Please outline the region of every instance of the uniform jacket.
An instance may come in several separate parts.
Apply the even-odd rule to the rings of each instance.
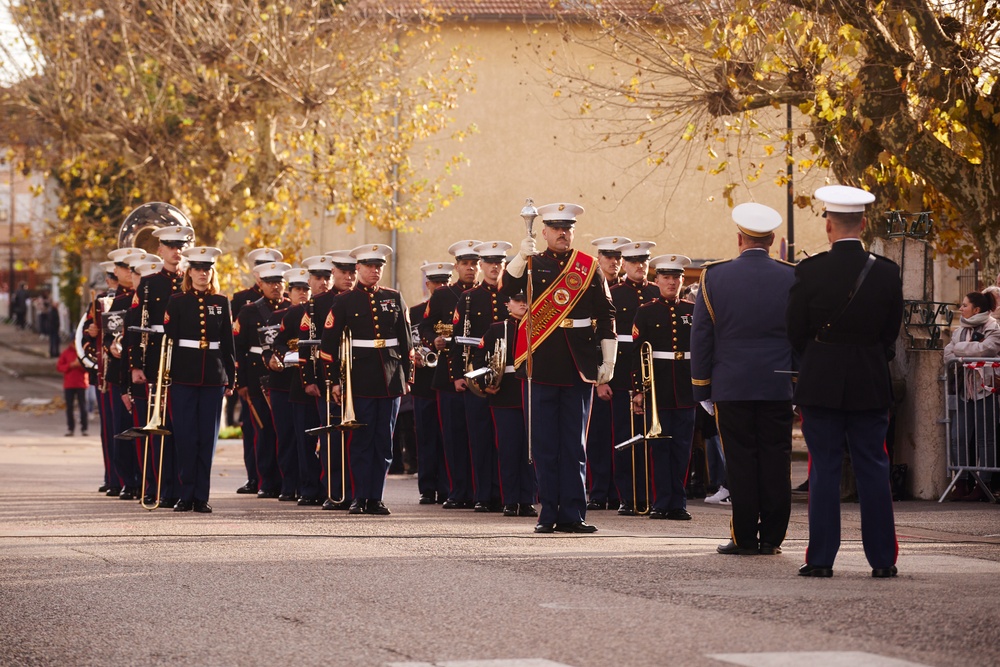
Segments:
[[[332,288],[312,299],[312,315],[315,319],[316,325],[316,335],[321,336],[321,328],[331,310],[334,300],[344,292]],[[324,372],[324,363],[306,364],[303,370],[303,385],[316,384],[323,392],[326,379]]]
[[[616,330],[618,334],[618,342],[615,372],[610,384],[613,390],[627,391],[631,389],[631,373],[633,344],[631,339],[632,325],[638,308],[659,298],[659,287],[646,281],[640,284],[626,278],[618,281],[610,287],[611,298],[615,309]]]
[[[102,329],[103,356],[107,362],[106,378],[108,382],[127,390],[131,385],[131,376],[129,364],[129,360],[132,355],[137,353],[141,360],[142,351],[139,347],[143,338],[139,335],[131,335],[125,332],[122,338],[122,354],[121,358],[116,358],[109,352],[114,336]],[[123,312],[125,320],[124,326],[138,325],[137,311],[131,308],[133,301],[134,291],[122,287],[117,291],[117,295],[109,308],[108,312]],[[135,345],[137,350],[130,349],[129,345]],[[150,339],[160,336],[152,335]]]
[[[262,390],[261,379],[270,375],[264,361],[259,328],[266,325],[274,311],[288,303],[279,299],[273,302],[261,296],[258,300],[246,305],[237,317],[233,329],[237,373],[236,388],[246,387],[258,394]],[[251,348],[262,348],[252,353]]]
[[[643,342],[650,342],[654,352],[665,353],[674,357],[667,359],[653,359],[653,370],[658,409],[694,408],[691,380],[691,363],[689,358],[694,304],[685,300],[668,301],[661,298],[638,308],[632,327],[633,344],[632,349],[633,391],[642,391],[640,350]]]
[[[422,366],[416,369],[413,375],[414,381],[411,385],[411,392],[414,397],[430,399],[435,397],[432,385],[435,369]],[[411,340],[413,337],[412,332],[416,330],[416,335],[422,344],[433,350],[433,345],[426,345],[419,333],[419,327],[423,320],[428,301],[425,301],[409,309],[409,316],[411,325]]]
[[[425,345],[439,353],[439,361],[435,369],[432,385],[434,389],[455,392],[453,377],[462,375],[457,368],[453,369],[451,349],[455,344],[449,342],[445,349],[437,351],[433,343],[438,334],[434,331],[437,324],[454,325],[455,310],[460,297],[465,291],[475,286],[471,284],[456,282],[436,289],[428,300],[423,319],[418,328],[421,337]],[[459,331],[453,331],[453,335],[460,335]]]
[[[489,405],[494,408],[522,408],[522,380],[517,377],[514,372],[509,370],[513,365],[513,354],[519,320],[509,316],[506,320],[492,324],[487,331],[483,339],[483,346],[475,353],[475,368],[482,368],[494,352],[497,341],[503,339],[506,331],[506,349],[507,365],[500,386],[499,393],[489,396]]]
[[[290,351],[298,351],[299,357],[299,363],[294,367],[289,366],[286,371],[288,375],[288,388],[290,392],[289,400],[298,403],[313,403],[315,398],[305,393],[303,370],[307,364],[314,364],[319,362],[311,360],[311,355],[318,355],[318,349],[298,349],[298,341],[310,339],[313,332],[317,337],[322,323],[312,324],[312,319],[307,315],[311,312],[312,301],[289,307],[282,316],[280,329],[274,341],[274,350],[282,359]],[[315,332],[310,330],[315,327]]]
[[[492,324],[507,319],[507,309],[505,303],[500,300],[498,287],[483,283],[463,293],[456,306],[454,320],[453,335],[462,336],[468,319],[468,336],[481,339]],[[452,382],[462,378],[467,370],[463,363],[465,345],[453,344],[450,348],[451,362],[448,366],[454,374],[450,378]],[[474,347],[469,352],[469,358],[471,362]]]
[[[193,290],[170,297],[164,319],[165,336],[174,342],[170,370],[171,382],[178,384],[206,386],[225,386],[232,388],[235,381],[235,365],[232,321],[228,299],[222,294],[202,293]],[[203,341],[209,343],[215,342],[219,344],[217,349],[203,349],[180,346],[183,340]]]
[[[407,381],[410,370],[412,344],[407,310],[398,291],[380,286],[368,287],[359,285],[335,299],[331,311],[323,325],[322,334],[322,358],[327,364],[326,370],[335,385],[343,381],[340,375],[340,351],[342,335],[346,329],[354,341],[397,340],[396,344],[379,348],[357,346],[352,348],[352,390],[355,396],[370,397],[394,397],[403,395],[408,390]]]
[[[792,398],[793,356],[786,329],[785,314],[788,304],[788,296],[795,274],[793,266],[769,257],[766,251],[751,248],[734,259],[708,265],[702,272],[700,288],[695,301],[691,366],[695,400],[744,401],[749,400],[786,401]]]
[[[293,379],[298,382],[299,378],[297,368],[291,369],[284,369],[280,371],[275,371],[268,366],[268,389],[271,391],[280,391],[289,392]],[[272,313],[267,323],[268,326],[277,325],[280,327],[291,303],[286,300],[283,306]],[[271,356],[277,353],[276,340],[270,350],[266,350],[263,356],[264,364],[268,364]],[[287,352],[288,339],[285,340],[285,348]],[[281,335],[280,332],[276,337]]]
[[[892,396],[888,362],[894,355],[894,346],[902,323],[903,301],[899,266],[890,260],[879,256],[849,307],[833,323],[828,334],[817,340],[817,334],[844,305],[869,255],[859,240],[844,240],[833,243],[831,250],[801,261],[795,269],[796,279],[790,291],[786,322],[789,338],[794,349],[800,355],[799,372],[793,399],[796,404],[845,410],[867,410],[889,408]]]
[[[143,307],[146,308],[148,326],[162,326],[168,302],[172,295],[180,293],[183,276],[180,272],[174,274],[163,269],[158,273],[142,278],[134,294],[132,308],[136,310],[134,321],[136,326],[140,324]],[[158,365],[162,335],[154,334],[149,336],[145,357],[145,366],[143,367],[142,352],[135,342],[141,334],[127,333],[131,369],[143,369],[148,382],[155,382]]]
[[[230,301],[230,305],[234,322],[238,319],[240,312],[242,312],[243,307],[262,298],[263,294],[258,285],[255,284],[249,288],[236,292]]]
[[[606,281],[600,270],[596,268],[589,282],[583,289],[584,293],[563,319],[592,319],[592,326],[577,328],[559,328],[533,350],[533,382],[565,386],[572,385],[580,378],[589,383],[596,383],[597,370],[602,360],[600,345],[602,339],[616,339],[615,310]],[[563,272],[572,252],[560,253],[547,250],[533,257],[533,298],[537,299]],[[501,283],[501,293],[506,297],[526,290],[527,270],[520,278],[514,278],[505,269]],[[526,378],[526,363],[522,363],[517,371],[519,377]]]

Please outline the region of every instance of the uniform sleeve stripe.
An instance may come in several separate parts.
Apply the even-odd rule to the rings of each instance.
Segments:
[[[695,386],[708,386],[712,384],[710,379],[701,380],[703,379],[696,379],[692,378],[692,384]]]
[[[712,305],[710,301],[707,285],[707,277],[708,271],[706,267],[702,272],[700,279],[701,286],[700,291],[707,309],[714,325],[716,319]]]

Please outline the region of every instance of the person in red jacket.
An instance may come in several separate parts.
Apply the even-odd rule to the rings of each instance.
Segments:
[[[74,400],[79,407],[81,430],[83,436],[88,436],[88,418],[86,402],[86,390],[89,385],[89,380],[87,372],[80,361],[76,351],[75,344],[71,343],[60,354],[57,361],[57,370],[64,375],[64,394],[66,406],[67,430],[66,437],[72,437],[75,431],[74,412]]]

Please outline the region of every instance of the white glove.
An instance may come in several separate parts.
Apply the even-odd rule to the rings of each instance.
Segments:
[[[597,385],[609,383],[613,377],[618,343],[616,339],[602,339],[601,344],[602,356],[603,360],[598,369],[597,374]]]
[[[701,405],[709,415],[715,415],[714,403],[710,400],[700,401]]]
[[[535,240],[530,236],[526,236],[521,242],[518,254],[507,263],[506,270],[513,278],[520,278],[523,274],[527,264],[527,258],[535,254],[536,250]]]

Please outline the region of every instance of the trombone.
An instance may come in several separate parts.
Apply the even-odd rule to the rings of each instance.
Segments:
[[[655,377],[653,365],[653,351],[651,343],[647,341],[640,344],[641,394],[649,393],[649,401],[644,403],[651,406],[649,410],[643,409],[643,428],[645,428],[645,415],[650,414],[650,424],[645,433],[635,434],[635,417],[631,421],[631,438],[614,446],[617,452],[631,447],[632,480],[633,484],[633,507],[637,515],[648,515],[651,510],[651,481],[649,457],[649,440],[653,439],[670,438],[663,435],[656,400]],[[638,474],[636,458],[637,445],[642,442],[645,500],[644,509],[640,510],[638,502]],[[631,402],[633,395],[630,391],[630,404],[633,414],[637,413],[635,404]]]
[[[157,376],[154,391],[147,403],[147,413],[148,417],[146,425],[140,428],[130,429],[116,437],[129,436],[127,438],[144,437],[142,474],[143,486],[145,487],[147,476],[147,464],[150,457],[150,442],[153,435],[160,436],[160,454],[156,478],[156,494],[153,504],[147,504],[145,500],[147,496],[144,487],[140,502],[142,507],[150,511],[158,508],[161,500],[162,468],[163,462],[164,436],[172,434],[165,426],[164,417],[166,413],[173,343],[173,339],[167,339],[161,347]]]

